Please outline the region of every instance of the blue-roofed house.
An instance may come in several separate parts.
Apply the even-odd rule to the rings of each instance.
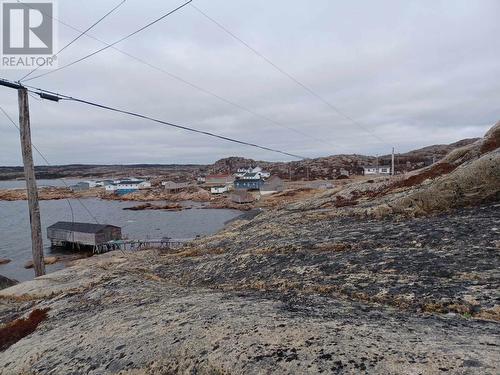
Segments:
[[[234,185],[235,189],[244,190],[258,190],[263,186],[264,182],[264,181],[260,176],[258,173],[245,173],[241,178],[234,181]]]

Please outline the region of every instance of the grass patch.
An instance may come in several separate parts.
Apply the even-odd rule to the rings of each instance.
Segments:
[[[47,318],[49,309],[36,309],[31,312],[27,318],[20,318],[8,323],[4,326],[0,328],[0,351],[3,351],[22,339],[35,331],[39,324]]]
[[[397,188],[412,187],[420,184],[424,181],[428,179],[433,179],[439,177],[443,175],[448,174],[458,167],[449,163],[442,162],[435,164],[428,169],[418,174],[413,175],[406,179],[398,182],[393,185],[392,188]]]

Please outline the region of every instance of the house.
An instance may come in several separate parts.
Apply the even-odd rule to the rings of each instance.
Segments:
[[[241,190],[236,190],[230,194],[230,200],[235,203],[242,204],[251,203],[255,201],[255,197],[252,194],[247,191]]]
[[[99,187],[105,187],[105,186],[113,183],[113,180],[91,180],[89,181],[84,181],[88,183],[90,188]]]
[[[257,178],[265,179],[270,177],[270,173],[268,172],[263,171],[262,168],[258,167],[250,167],[246,168],[239,168],[235,174],[234,174],[236,178],[244,178],[245,175],[249,174],[253,174],[257,176]]]
[[[259,173],[257,172],[248,172],[244,174],[239,178],[241,179],[250,180],[257,179],[261,179],[261,177]]]
[[[78,183],[69,187],[73,192],[79,192],[89,190],[90,186],[88,182],[78,182]]]
[[[225,193],[229,191],[229,186],[227,185],[223,185],[225,186],[214,186],[210,188],[210,192],[213,194],[221,194]]]
[[[52,225],[47,228],[47,236],[51,241],[52,246],[59,246],[76,245],[77,247],[84,246],[92,246],[92,247],[114,240],[121,240],[121,228],[119,227],[107,224],[98,224],[75,222],[61,222],[61,221]]]
[[[113,183],[113,180],[90,180],[85,182],[89,183],[89,187],[92,188],[100,187],[104,187],[109,184]]]
[[[235,189],[240,190],[260,190],[264,183],[263,179],[257,177],[257,175],[254,175],[254,178],[246,178],[238,179],[234,181],[234,185]]]
[[[386,175],[390,175],[391,173],[391,166],[365,166],[363,167],[364,173],[364,175],[375,175],[379,174]]]
[[[223,185],[232,184],[234,181],[234,177],[229,174],[216,174],[212,175],[206,176],[205,180],[205,184],[209,186],[219,186]]]
[[[224,174],[219,174],[217,175],[210,175],[206,177],[206,181],[203,187],[210,189],[211,194],[221,194],[227,192],[233,188],[234,177],[232,175]]]
[[[106,191],[114,192],[120,195],[126,194],[140,190],[147,189],[151,188],[151,182],[147,181],[132,179],[127,179],[125,180],[117,180],[112,183],[105,186]]]
[[[128,178],[114,180],[111,182],[115,183],[119,183],[123,181],[136,182],[144,181],[144,179],[138,179],[134,177],[126,177]]]
[[[191,186],[188,182],[181,182],[165,181],[167,182],[162,182],[162,185],[166,191],[171,192],[178,192]]]
[[[260,172],[263,170],[259,167],[254,167],[256,168],[250,167],[245,167],[241,168],[238,168],[237,172],[234,174],[236,178],[240,178],[244,176],[245,174],[250,173],[255,173]]]
[[[260,189],[261,196],[262,195],[266,195],[284,191],[284,181],[280,178],[277,176],[272,176],[272,177],[264,182]]]

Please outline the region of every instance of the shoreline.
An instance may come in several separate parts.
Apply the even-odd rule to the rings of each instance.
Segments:
[[[124,236],[129,239],[160,238],[164,236],[179,238],[196,238],[196,235],[207,235],[220,230],[224,227],[225,221],[241,214],[239,210],[220,210],[208,211],[200,208],[201,204],[196,202],[182,202],[176,203],[193,207],[182,211],[178,209],[173,210],[131,211],[122,209],[132,207],[143,202],[127,202],[103,200],[96,198],[88,198],[84,205],[98,218],[101,223],[108,223],[122,227]],[[31,260],[31,246],[29,238],[29,217],[26,211],[27,201],[0,203],[2,215],[6,215],[0,227],[0,232],[5,231],[4,243],[0,246],[1,258],[7,258],[10,262],[0,265],[0,275],[22,281],[32,279],[34,275],[33,271],[24,267],[27,262]],[[66,263],[84,255],[73,253],[70,249],[64,250],[50,248],[50,242],[46,238],[46,227],[58,221],[72,221],[71,213],[68,206],[64,200],[49,200],[41,202],[42,224],[42,234],[44,238],[44,255],[51,260],[53,264],[47,264],[47,270],[51,273],[67,265]],[[74,221],[92,222],[86,210],[75,201],[70,201],[74,211]],[[14,227],[9,223],[14,219],[6,219],[12,215],[19,215],[20,212],[26,212],[18,221],[18,225]],[[51,257],[58,258],[56,263]]]
[[[0,323],[15,324],[38,313],[44,320],[27,335],[22,336],[0,356],[0,368],[9,374],[41,373],[49,371],[109,374],[121,373],[280,374],[470,374],[497,374],[499,369],[500,295],[500,148],[500,121],[479,141],[455,150],[438,163],[404,176],[352,182],[327,191],[313,192],[299,189],[278,194],[257,204],[266,210],[251,218],[231,221],[214,234],[191,241],[177,253],[163,253],[151,249],[126,255],[116,252],[77,261],[74,266],[0,291]]]

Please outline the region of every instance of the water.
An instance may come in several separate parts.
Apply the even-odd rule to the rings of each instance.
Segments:
[[[122,210],[123,208],[139,204],[139,202],[131,202],[109,201],[92,198],[81,200],[97,219],[101,223],[116,225],[122,227],[122,236],[133,239],[160,238],[167,236],[173,238],[193,238],[199,235],[205,235],[214,233],[222,228],[226,222],[240,215],[240,211],[219,209],[193,209],[175,212],[155,210],[135,211]],[[31,247],[29,218],[27,201],[0,201],[0,258],[9,258],[11,262],[5,265],[0,265],[0,275],[22,281],[31,279],[35,276],[33,269],[24,269],[24,264],[31,259]],[[46,255],[54,255],[56,250],[50,249],[50,243],[46,238],[46,228],[58,221],[72,221],[71,211],[66,200],[40,201],[42,228],[44,240],[44,251]],[[77,200],[69,200],[73,209],[75,221],[92,223],[93,220]],[[47,265],[47,273],[61,268],[64,264]]]
[[[63,180],[59,179],[41,180],[37,180],[37,187],[45,187],[49,186],[54,187],[61,187],[70,186],[84,180],[78,179],[65,179]],[[8,180],[4,181],[0,181],[0,190],[7,189],[21,189],[19,188],[26,189],[26,184],[24,180]]]

